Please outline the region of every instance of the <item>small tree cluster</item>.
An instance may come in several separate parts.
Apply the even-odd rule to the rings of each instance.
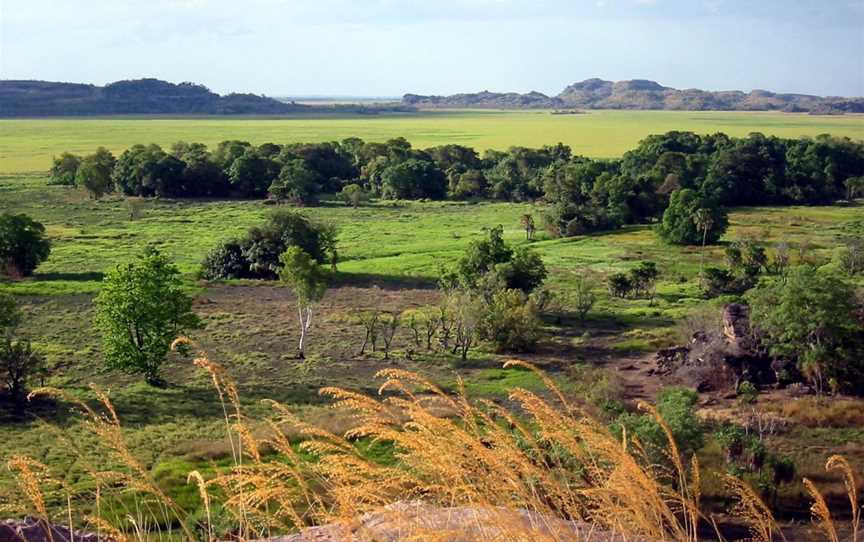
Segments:
[[[263,226],[251,228],[245,237],[239,240],[226,241],[211,250],[204,259],[200,273],[201,277],[209,280],[243,278],[259,278],[272,279],[277,277],[281,265],[279,258],[289,247],[298,247],[318,263],[336,263],[336,230],[331,225],[315,222],[299,212],[288,210],[280,210],[271,214]]]
[[[607,284],[610,294],[615,297],[624,298],[646,298],[653,299],[655,294],[656,282],[660,274],[655,262],[649,261],[643,261],[626,273],[615,273],[609,276],[607,280]]]

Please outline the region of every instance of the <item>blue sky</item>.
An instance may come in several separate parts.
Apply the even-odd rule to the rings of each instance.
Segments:
[[[864,0],[173,0],[0,0],[0,77],[7,79],[42,79],[102,84],[119,79],[147,77],[200,82],[219,92],[244,91],[274,95],[400,95],[405,92],[448,93],[484,90],[558,92],[566,85],[592,76],[615,80],[642,78],[681,88],[767,90],[832,95],[864,95]]]

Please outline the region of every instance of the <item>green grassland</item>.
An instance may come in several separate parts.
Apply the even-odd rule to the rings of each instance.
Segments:
[[[468,365],[457,364],[447,353],[413,352],[407,331],[400,333],[392,361],[379,355],[357,355],[363,332],[351,316],[354,310],[371,306],[398,311],[437,302],[434,284],[440,267],[453,264],[470,241],[484,235],[483,228],[502,224],[508,243],[526,244],[518,219],[525,213],[542,214],[542,207],[524,203],[379,201],[354,209],[332,200],[303,212],[339,227],[340,270],[317,315],[306,361],[292,359],[297,335],[293,299],[285,287],[262,281],[201,282],[194,276],[203,257],[217,242],[241,235],[275,208],[260,201],[150,200],[140,202],[139,216],[131,221],[128,203],[115,195],[95,202],[78,189],[46,185],[50,157],[63,151],[88,152],[100,144],[117,151],[140,141],[167,144],[182,139],[212,144],[225,139],[247,139],[256,143],[327,140],[356,136],[376,141],[403,135],[419,147],[455,142],[480,148],[567,142],[576,152],[594,156],[618,156],[647,134],[676,129],[744,135],[755,130],[789,137],[827,132],[864,139],[861,116],[827,117],[761,113],[644,112],[599,111],[583,115],[551,115],[547,112],[440,112],[400,116],[309,119],[57,119],[0,121],[0,211],[24,212],[45,225],[54,245],[50,257],[29,280],[0,280],[0,291],[15,294],[26,315],[22,331],[46,358],[52,371],[45,383],[92,401],[91,382],[108,390],[124,423],[131,449],[174,496],[195,501],[194,487],[185,485],[185,472],[194,467],[206,472],[231,454],[224,440],[223,413],[209,379],[188,360],[172,356],[166,367],[167,388],[154,389],[137,378],[102,370],[100,339],[92,327],[92,301],[106,270],[137,255],[146,245],[156,245],[178,263],[205,327],[194,336],[237,379],[244,408],[253,419],[263,414],[263,397],[287,403],[302,418],[335,431],[344,430],[349,421],[335,416],[316,392],[320,387],[334,385],[375,393],[377,369],[396,366],[425,374],[452,390],[459,375],[470,394],[503,400],[513,386],[540,390],[540,380],[526,371],[499,368],[505,357],[479,347]],[[702,298],[697,282],[702,251],[699,247],[670,247],[658,242],[649,224],[583,237],[556,240],[539,231],[531,246],[540,253],[550,272],[547,284],[561,299],[563,318],[549,319],[540,349],[525,358],[546,368],[567,393],[601,393],[618,378],[612,362],[630,363],[679,340],[678,321],[711,303]],[[797,247],[806,247],[809,260],[830,263],[839,235],[864,227],[864,208],[860,206],[735,208],[723,243],[751,237],[767,244],[788,243],[797,261]],[[0,410],[0,464],[12,454],[26,454],[53,467],[72,486],[83,481],[86,468],[75,449],[92,458],[98,446],[67,403],[37,402],[30,420],[15,420]],[[601,280],[611,272],[628,269],[643,259],[656,261],[662,273],[655,300],[622,300],[608,296]],[[599,301],[585,323],[568,316],[568,295],[573,276],[588,273],[597,277]],[[864,452],[864,435],[825,427],[818,439],[847,438],[847,450]],[[706,264],[722,264],[724,244],[705,250]],[[656,388],[648,382],[639,392],[649,399]],[[9,472],[0,468],[0,496]],[[49,421],[58,431],[50,430],[40,420]]]
[[[813,136],[824,133],[864,140],[864,119],[861,115],[820,116],[766,112],[593,111],[572,115],[553,115],[548,111],[428,111],[405,114],[279,118],[112,118],[0,119],[0,173],[47,171],[51,158],[63,152],[88,153],[102,145],[117,153],[136,143],[157,143],[166,146],[180,140],[201,142],[210,145],[229,139],[247,140],[255,144],[326,141],[355,136],[371,141],[381,141],[402,135],[419,148],[449,143],[471,146],[480,151],[490,148],[503,149],[515,145],[534,147],[561,142],[571,146],[575,153],[593,157],[616,157],[633,147],[646,135],[674,130],[686,130],[702,133],[723,132],[737,137],[756,131],[786,137]]]

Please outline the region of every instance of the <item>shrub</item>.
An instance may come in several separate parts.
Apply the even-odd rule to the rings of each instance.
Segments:
[[[658,394],[656,404],[657,411],[667,424],[681,452],[686,455],[693,454],[704,445],[704,426],[695,411],[698,400],[698,395],[695,391],[685,388],[671,387],[663,390]],[[664,450],[668,444],[666,434],[653,416],[625,413],[618,418],[615,425],[617,429],[625,428],[630,436],[638,438],[642,443],[648,445],[651,451]]]
[[[482,277],[488,273],[492,273],[502,280],[507,288],[513,288],[528,292],[532,291],[546,279],[547,271],[540,256],[527,247],[520,247],[513,251],[503,239],[503,227],[499,226],[489,229],[487,238],[472,242],[458,262],[454,275],[449,277],[450,282],[456,281],[469,288],[477,287]]]
[[[76,172],[76,184],[84,189],[95,199],[99,199],[105,194],[113,191],[114,187],[114,183],[112,176],[116,161],[113,155],[106,149],[100,146],[95,153],[87,156],[82,160]]]
[[[12,276],[30,276],[39,265],[48,258],[51,248],[51,242],[46,238],[44,225],[23,214],[2,213],[0,217],[0,272]]]
[[[22,317],[21,311],[18,307],[14,297],[8,294],[0,293],[0,336],[4,336],[8,333],[10,333],[21,323]]]
[[[360,185],[351,183],[342,188],[341,195],[342,199],[348,204],[355,208],[359,207],[361,203],[367,200],[368,196]]]
[[[199,274],[201,278],[209,280],[244,278],[249,275],[248,264],[244,257],[242,248],[240,242],[236,240],[231,240],[223,243],[212,249],[205,257]]]
[[[50,179],[49,184],[56,185],[74,186],[77,171],[81,161],[81,157],[64,151],[59,157],[55,157],[50,171]]]
[[[539,339],[542,322],[539,317],[539,312],[532,297],[517,289],[502,289],[492,294],[491,300],[487,303],[483,317],[478,329],[480,338],[491,342],[497,351],[524,352],[532,351]]]
[[[624,298],[630,295],[633,288],[632,282],[628,274],[619,272],[620,273],[615,273],[609,276],[607,280],[607,284],[610,294],[614,297]]]
[[[33,350],[30,342],[23,340],[14,341],[6,337],[6,339],[0,339],[0,380],[4,385],[12,400],[16,410],[20,412],[24,408],[26,394],[29,381],[34,377],[44,372],[45,368],[45,363],[43,358]]]
[[[269,193],[278,200],[283,200],[302,205],[312,205],[318,203],[318,196],[321,188],[317,181],[319,176],[308,167],[302,159],[295,159],[286,163],[282,168],[277,179],[270,186]]]
[[[205,258],[199,273],[202,278],[209,279],[244,278],[263,278],[272,279],[277,276],[280,265],[279,257],[290,247],[297,246],[320,264],[329,260],[334,264],[336,256],[336,230],[331,226],[313,221],[304,215],[292,210],[281,210],[271,214],[264,225],[251,228],[243,239],[226,242],[214,248]]]

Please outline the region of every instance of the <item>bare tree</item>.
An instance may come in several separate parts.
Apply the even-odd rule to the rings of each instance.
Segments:
[[[384,347],[384,358],[389,360],[389,357],[391,346],[401,322],[401,318],[399,314],[394,312],[395,313],[385,313],[381,319],[381,335]]]
[[[365,337],[361,348],[360,355],[364,355],[367,347],[371,344],[372,352],[376,352],[377,343],[377,339],[379,328],[379,322],[381,314],[378,309],[370,309],[372,310],[360,311],[358,314],[358,319],[365,331]]]
[[[526,235],[526,240],[530,242],[533,238],[536,229],[536,225],[532,214],[528,213],[522,215],[520,219],[520,223],[523,227],[525,231]]]

